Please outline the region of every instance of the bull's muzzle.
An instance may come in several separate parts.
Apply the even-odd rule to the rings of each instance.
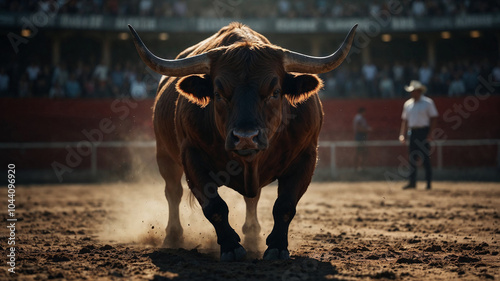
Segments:
[[[246,156],[254,154],[261,150],[267,148],[267,145],[261,140],[262,136],[260,130],[239,130],[235,129],[230,132],[226,144],[226,148],[233,151],[241,156]]]
[[[232,132],[232,136],[234,141],[235,149],[238,150],[257,149],[258,147],[258,140],[257,138],[259,134],[259,130],[233,130]]]

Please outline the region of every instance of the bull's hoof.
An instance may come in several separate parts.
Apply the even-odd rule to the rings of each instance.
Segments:
[[[241,246],[239,246],[239,247],[231,251],[223,252],[221,254],[220,261],[222,262],[226,262],[241,261],[245,259],[246,255],[246,250]]]
[[[290,255],[288,249],[280,250],[276,248],[268,248],[265,252],[263,258],[265,260],[286,260],[290,259]]]
[[[183,246],[184,240],[182,236],[180,237],[174,237],[176,238],[169,237],[165,238],[161,246],[161,248],[178,248]]]
[[[173,232],[167,233],[166,237],[165,238],[161,247],[164,248],[177,248],[182,247],[182,246],[184,242],[184,237],[181,230],[180,232]]]
[[[165,239],[164,240],[162,245],[160,246],[163,248],[177,248],[181,247],[184,241],[183,230],[183,229],[180,225],[178,226],[167,226]]]

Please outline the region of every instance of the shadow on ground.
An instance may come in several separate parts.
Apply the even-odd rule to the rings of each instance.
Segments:
[[[179,249],[157,249],[147,255],[155,266],[156,265],[160,271],[153,280],[170,280],[172,277],[175,280],[336,280],[333,275],[338,273],[335,267],[328,262],[322,262],[315,259],[292,256],[291,260],[281,261],[264,261],[253,257],[260,256],[260,253],[254,252],[249,252],[247,261],[241,262],[233,262],[229,263],[221,262],[215,257],[216,253],[201,253],[195,249],[191,250]]]

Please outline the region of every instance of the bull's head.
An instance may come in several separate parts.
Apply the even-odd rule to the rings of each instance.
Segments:
[[[295,106],[317,93],[322,86],[322,82],[315,74],[325,73],[338,67],[346,57],[351,47],[357,25],[351,30],[340,48],[330,56],[322,57],[313,57],[283,49],[273,45],[240,42],[229,46],[213,49],[205,53],[181,59],[171,60],[159,58],[149,51],[133,28],[129,26],[134,38],[134,42],[141,58],[150,68],[162,75],[182,77],[175,86],[179,93],[195,104],[204,107],[213,102],[217,128],[222,138],[226,139],[225,150],[232,151],[241,156],[252,155],[268,147],[269,140],[273,138],[282,122],[282,106],[287,103]],[[294,74],[290,72],[301,73],[305,74]]]

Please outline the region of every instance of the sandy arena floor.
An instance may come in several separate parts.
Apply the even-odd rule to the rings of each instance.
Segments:
[[[0,280],[283,280],[372,280],[376,279],[415,280],[500,280],[500,183],[469,183],[435,182],[433,191],[425,191],[422,183],[417,190],[405,191],[400,189],[403,183],[370,182],[358,183],[329,182],[312,184],[300,202],[289,232],[292,260],[281,262],[267,262],[261,260],[265,245],[265,240],[272,227],[272,206],[276,196],[276,186],[265,187],[259,206],[259,217],[262,228],[260,241],[243,241],[250,254],[245,262],[221,264],[218,260],[218,246],[215,242],[215,233],[204,217],[199,207],[190,208],[186,192],[181,211],[186,241],[176,249],[159,249],[168,215],[167,203],[163,195],[163,183],[120,183],[89,185],[21,185],[16,188],[16,208],[18,221],[16,226],[16,274],[8,274],[6,262],[8,232],[2,227],[0,249],[2,256]],[[220,192],[230,207],[231,224],[241,236],[245,207],[243,199],[233,191],[223,187]],[[3,210],[4,224],[8,215]]]

